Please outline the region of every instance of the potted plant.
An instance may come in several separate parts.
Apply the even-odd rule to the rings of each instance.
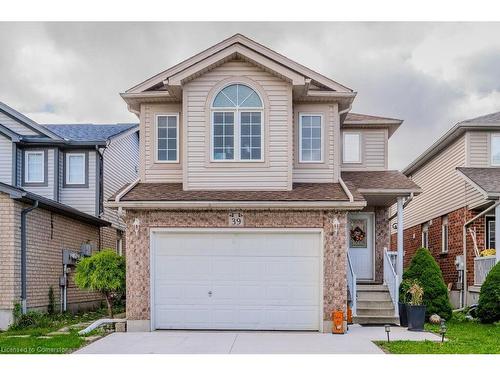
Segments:
[[[408,279],[404,279],[400,285],[399,294],[399,298],[398,307],[400,322],[400,326],[404,327],[408,327],[407,310],[407,305],[409,302],[410,296],[409,291],[412,281]]]
[[[408,330],[415,331],[423,331],[424,327],[425,318],[426,306],[422,304],[423,300],[423,296],[424,292],[422,287],[418,281],[413,281],[411,285],[408,290],[410,296],[409,303],[407,306]]]

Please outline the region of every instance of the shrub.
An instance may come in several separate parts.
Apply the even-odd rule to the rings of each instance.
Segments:
[[[403,279],[400,285],[399,292],[399,302],[401,303],[408,304],[410,300],[411,296],[409,293],[409,290],[411,286],[415,281],[416,280],[408,279]]]
[[[497,263],[490,271],[481,287],[477,312],[478,317],[482,323],[492,323],[500,321],[500,263]]]
[[[448,291],[443,279],[441,270],[427,248],[419,248],[414,256],[408,268],[403,275],[403,280],[414,279],[422,286],[424,294],[423,297],[423,303],[426,307],[426,318],[433,314],[437,314],[442,318],[449,320],[452,315],[452,310],[448,295]]]
[[[51,326],[51,321],[46,314],[36,311],[30,311],[25,314],[22,314],[16,317],[14,323],[8,328],[11,330],[20,330],[28,328],[45,328]]]
[[[49,287],[48,296],[48,302],[49,300],[48,308],[47,312],[50,314],[54,314],[55,312],[55,302],[54,291],[52,286]]]
[[[112,307],[114,298],[124,291],[125,287],[125,262],[123,257],[119,255],[113,250],[106,249],[95,254],[90,257],[81,259],[77,265],[75,275],[75,284],[80,288],[95,291],[102,293],[106,301],[109,316],[113,318],[113,312]]]

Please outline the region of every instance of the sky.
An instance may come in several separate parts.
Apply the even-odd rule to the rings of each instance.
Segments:
[[[274,50],[358,92],[352,112],[400,118],[405,122],[389,140],[389,168],[402,169],[424,151],[440,136],[457,122],[500,110],[500,23],[351,23],[343,22],[321,23],[169,23],[2,23],[0,27],[0,100],[40,123],[88,122],[97,123],[136,122],[137,118],[129,112],[119,93],[218,42],[236,33],[241,33]]]

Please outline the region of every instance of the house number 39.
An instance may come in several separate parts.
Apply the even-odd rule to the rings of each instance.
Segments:
[[[238,212],[230,212],[229,215],[229,226],[237,227],[244,226],[244,218],[242,213]]]

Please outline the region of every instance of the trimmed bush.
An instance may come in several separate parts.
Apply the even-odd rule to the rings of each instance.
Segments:
[[[481,287],[477,312],[478,317],[482,323],[491,323],[500,321],[500,263],[497,263],[490,271]]]
[[[428,249],[420,247],[414,255],[408,268],[403,274],[403,280],[417,280],[424,290],[423,303],[426,307],[426,316],[427,320],[432,314],[437,314],[442,318],[449,320],[452,315],[452,310],[448,295],[448,291],[443,278],[440,268]]]

